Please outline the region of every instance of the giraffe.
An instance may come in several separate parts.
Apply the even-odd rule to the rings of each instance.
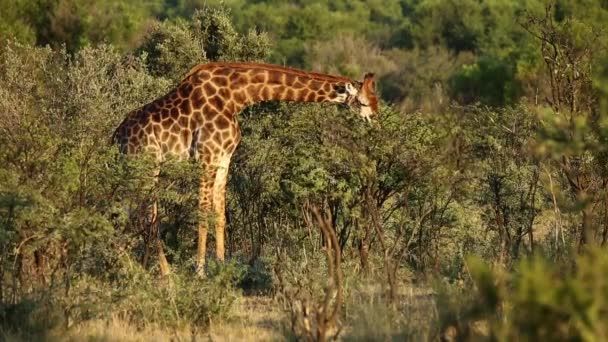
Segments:
[[[198,65],[191,69],[177,87],[164,96],[129,113],[114,133],[113,141],[118,144],[121,152],[130,155],[145,153],[151,154],[158,165],[170,155],[183,159],[194,158],[200,162],[202,170],[199,186],[199,208],[204,213],[215,215],[216,258],[223,262],[225,253],[225,199],[228,170],[231,158],[242,137],[236,115],[247,106],[264,101],[327,102],[349,107],[367,121],[373,122],[378,112],[378,101],[375,91],[374,74],[366,73],[362,82],[343,77],[310,72],[275,65],[252,63],[231,63],[217,62]],[[210,223],[205,218],[198,223],[198,236],[196,262],[197,273],[204,277],[207,235]],[[157,226],[151,233],[152,245],[157,249],[161,275],[166,275],[171,271],[164,253]],[[148,211],[147,225],[156,225],[157,208],[155,202]],[[149,247],[147,242],[145,256]]]

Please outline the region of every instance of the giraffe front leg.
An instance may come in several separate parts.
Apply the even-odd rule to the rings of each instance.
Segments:
[[[226,233],[225,229],[226,223],[226,215],[225,211],[226,197],[225,198],[228,172],[230,161],[230,155],[226,155],[220,160],[215,179],[213,195],[213,207],[215,215],[216,246],[216,256],[219,261],[223,262],[225,259],[225,243]]]
[[[208,229],[212,211],[212,205],[215,175],[216,171],[209,166],[205,166],[202,174],[199,187],[199,204],[200,216],[198,226],[198,238],[196,264],[196,271],[199,276],[204,277],[205,275],[205,268],[206,248]]]

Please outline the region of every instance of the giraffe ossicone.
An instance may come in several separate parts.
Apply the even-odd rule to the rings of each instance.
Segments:
[[[203,213],[215,215],[216,258],[223,262],[225,254],[225,198],[227,177],[231,157],[242,138],[236,115],[247,106],[265,101],[322,102],[343,104],[358,112],[361,117],[371,122],[378,113],[378,101],[375,91],[373,74],[366,74],[362,82],[343,77],[304,71],[275,65],[252,63],[210,63],[198,65],[191,70],[177,87],[164,96],[128,114],[116,130],[113,137],[123,153],[134,155],[145,153],[151,154],[159,164],[170,154],[182,158],[196,158],[202,165],[199,187],[199,206]],[[164,254],[158,231],[156,202],[148,211],[148,238],[145,244],[144,261],[152,248],[157,248],[162,276],[171,271]],[[207,235],[210,220],[201,220],[198,224],[197,272],[204,275]]]

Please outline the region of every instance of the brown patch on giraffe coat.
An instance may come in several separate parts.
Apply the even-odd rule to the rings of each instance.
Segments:
[[[323,82],[316,80],[315,81],[314,79],[309,82],[309,89],[316,91],[317,91],[322,88],[323,84]]]
[[[242,73],[236,72],[229,77],[229,85],[231,89],[239,89],[245,86],[248,82],[246,78]]]
[[[166,140],[169,139],[170,133],[169,135],[169,131],[165,130],[160,136],[160,140],[164,141],[168,141]]]
[[[180,126],[177,122],[174,122],[170,129],[170,133],[173,135],[177,135],[181,132],[182,128]]]
[[[162,126],[159,124],[155,124],[151,127],[153,127],[154,135],[157,137],[159,137],[161,133],[162,129]]]
[[[212,121],[217,112],[216,110],[212,109],[209,105],[205,105],[203,108],[202,114],[203,114],[204,121]]]
[[[228,85],[228,79],[225,77],[214,76],[211,80],[211,82],[212,82],[219,87],[224,87]]]
[[[327,93],[329,93],[331,90],[331,85],[327,82],[325,82],[322,89]]]
[[[226,112],[232,116],[234,115],[236,110],[235,105],[233,101],[229,101],[225,106],[224,112]]]
[[[175,135],[170,135],[169,140],[168,139],[167,144],[172,151],[178,142],[178,137]]]
[[[132,136],[137,136],[139,134],[141,127],[138,125],[134,126],[133,126],[132,130],[130,130],[127,136],[127,138],[130,138]]]
[[[204,154],[203,159],[201,159],[205,162],[203,163],[209,164],[211,161],[211,155],[209,154]]]
[[[161,144],[161,148],[162,154],[167,154],[169,151],[169,147],[167,143],[165,142]]]
[[[266,83],[266,73],[260,71],[256,71],[250,78],[249,83],[252,84]]]
[[[214,132],[212,136],[213,142],[221,146],[222,140],[220,132],[216,132],[218,131]]]
[[[182,98],[186,98],[189,97],[193,89],[193,87],[191,83],[189,82],[185,84],[183,84],[178,88],[178,92],[179,94]]]
[[[224,87],[219,89],[218,94],[221,97],[225,100],[229,100],[231,97],[231,92],[228,90],[229,89]]]
[[[287,85],[289,87],[293,86],[297,79],[297,77],[295,75],[291,74],[286,74],[285,81],[285,85]]]
[[[227,153],[232,154],[236,149],[238,145],[239,141],[233,142],[234,141],[230,141],[229,144],[224,143],[224,148],[225,148]],[[239,140],[241,139],[236,139]]]
[[[179,126],[183,129],[186,129],[187,131],[189,124],[189,117],[183,115],[179,117],[178,122]]]
[[[314,92],[310,92],[307,96],[305,100],[307,102],[315,102],[316,98],[316,94]]]
[[[195,111],[192,115],[192,118],[196,125],[198,125],[202,124],[204,120],[203,115],[203,114],[202,110],[197,110],[199,111]]]
[[[295,100],[295,95],[294,91],[290,88],[287,88],[285,93],[284,98],[286,100]]]
[[[136,135],[129,137],[129,143],[132,145],[139,145],[139,140],[138,136],[134,136]]]
[[[169,117],[169,120],[164,120],[162,123],[162,129],[165,130],[169,130],[173,123],[173,119],[172,121]]]
[[[225,140],[222,146],[222,148],[226,149],[230,148],[233,143],[234,143],[232,139],[223,139]]]
[[[205,83],[204,85],[203,83],[203,89],[204,93],[207,97],[212,96],[216,93],[217,89],[216,88],[213,84],[209,83]]]
[[[309,92],[307,89],[303,89],[298,92],[295,98],[296,101],[305,101],[306,97],[308,96]]]
[[[217,69],[214,73],[214,75],[217,75],[228,76],[233,73],[233,70],[229,68],[219,68],[221,69]]]
[[[175,107],[171,109],[170,117],[175,120],[176,119],[179,117],[179,112],[178,108]]]
[[[202,151],[204,155],[210,156],[212,151],[210,147],[209,146],[205,144],[204,146],[203,144],[203,151]]]
[[[306,88],[306,84],[304,83],[298,78],[296,81],[292,86],[295,89],[301,89]]]
[[[198,88],[195,88],[191,95],[190,99],[192,104],[193,109],[201,108],[204,103],[203,93],[200,87],[196,87]]]
[[[190,114],[191,112],[190,101],[187,99],[185,99],[181,104],[179,108],[181,113],[184,114]]]
[[[203,131],[205,139],[206,138],[208,138],[215,129],[215,127],[213,123],[211,122],[207,122],[203,127]]]
[[[225,117],[223,116],[219,116],[215,119],[215,123],[218,129],[223,130],[229,128],[230,124],[229,120]]]
[[[161,109],[162,107],[162,101],[154,101],[148,109],[148,112],[155,112]]]
[[[231,135],[236,137],[238,141],[238,139],[240,136],[240,128],[238,122],[235,121],[231,123],[230,129]]]
[[[211,79],[211,74],[209,72],[203,71],[197,74],[197,75],[200,81],[205,82]]]
[[[244,92],[245,91],[236,91],[238,92],[234,92],[233,95],[234,101],[235,101],[239,104],[245,104],[247,97]]]
[[[261,100],[260,94],[262,85],[252,85],[247,88],[247,91],[249,95],[249,96],[253,101],[257,101]]]
[[[188,125],[188,129],[191,129],[189,130],[194,131],[196,129],[197,125],[197,120],[196,116],[192,115],[194,116],[190,116]],[[196,112],[197,114],[201,112]]]
[[[181,139],[181,143],[185,146],[189,145],[189,141],[191,136],[191,133],[187,130],[182,130],[180,134]]]
[[[224,103],[225,103],[223,99],[219,96],[216,95],[208,99],[208,103],[212,105],[218,111],[224,110],[223,109]]]
[[[268,75],[268,81],[265,83],[270,84],[281,84],[285,83],[283,81],[284,73],[273,72],[269,72]]]
[[[271,90],[267,87],[263,87],[261,94],[261,99],[264,100],[268,100],[272,99],[272,94]]]

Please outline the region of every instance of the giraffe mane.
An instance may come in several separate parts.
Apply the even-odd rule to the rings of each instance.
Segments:
[[[354,83],[355,81],[345,77],[305,71],[293,68],[261,63],[245,62],[211,62],[213,63],[198,64],[189,71],[184,78],[184,80],[201,70],[211,69],[218,67],[227,67],[235,69],[258,69],[270,71],[277,71],[287,73],[298,76],[302,76],[318,80],[336,82]]]

